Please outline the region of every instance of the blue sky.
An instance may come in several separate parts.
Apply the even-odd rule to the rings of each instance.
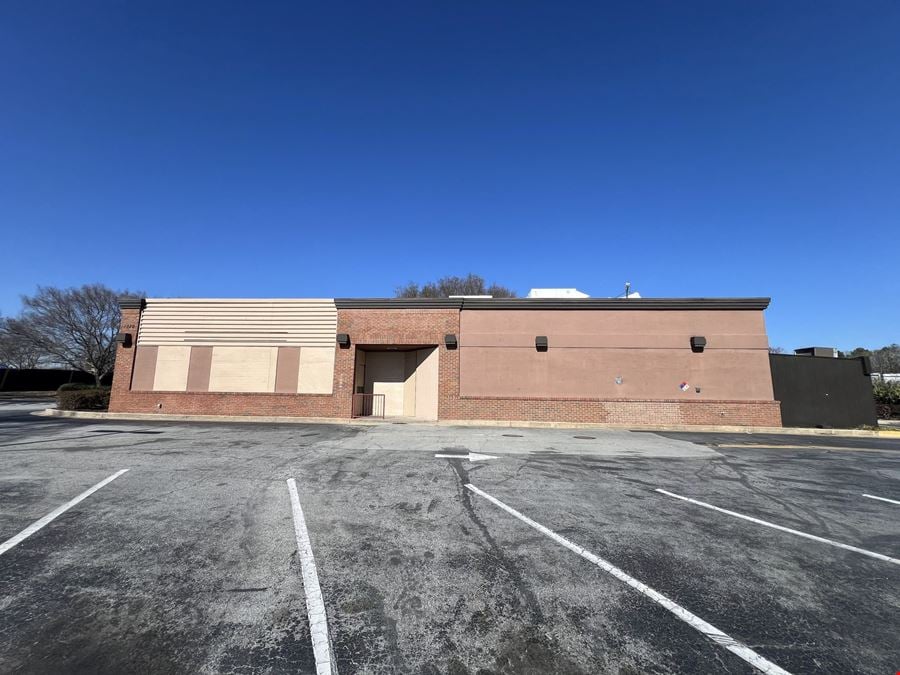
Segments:
[[[67,286],[97,281],[158,296],[385,296],[405,282],[473,271],[525,294],[530,287],[573,286],[599,297],[618,294],[626,280],[646,296],[773,296],[767,320],[772,344],[792,348],[814,343],[848,348],[900,341],[900,277],[896,261],[900,210],[900,2],[484,2],[272,3],[86,2],[5,2],[0,9],[0,313],[16,314],[20,296],[39,284]]]

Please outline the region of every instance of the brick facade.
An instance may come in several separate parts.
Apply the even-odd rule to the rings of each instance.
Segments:
[[[349,350],[339,349],[336,358],[333,394],[302,394],[202,392],[179,392],[133,391],[131,385],[135,354],[135,344],[128,347],[118,345],[109,411],[114,412],[150,413],[202,415],[243,415],[321,417],[334,418],[349,417],[354,357],[343,358]],[[130,333],[135,340],[139,329],[140,309],[122,309],[121,331]]]
[[[448,350],[444,344],[444,335],[460,333],[460,311],[456,309],[338,309],[337,332],[350,334],[352,343],[349,348],[336,347],[333,394],[305,394],[131,391],[135,346],[118,346],[110,406],[110,412],[128,412],[209,415],[250,415],[349,418],[353,390],[355,357],[357,347],[386,345],[437,346],[439,353],[438,418],[443,420],[533,421],[649,425],[706,425],[781,426],[780,403],[772,400],[748,401],[700,400],[648,400],[553,398],[548,399],[461,397],[459,382],[459,350]],[[122,330],[136,337],[139,329],[140,309],[122,309]]]
[[[511,399],[472,397],[462,397],[455,402],[445,419],[472,420],[478,419],[487,420],[533,421],[637,425],[723,425],[781,427],[780,404],[776,401],[719,401],[715,400],[695,401],[667,400],[529,399]]]

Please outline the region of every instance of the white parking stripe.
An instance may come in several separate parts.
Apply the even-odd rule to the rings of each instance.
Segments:
[[[288,479],[287,482],[292,506],[295,530],[308,615],[317,675],[337,675],[337,665],[333,662],[325,608],[310,540],[298,494],[295,479]]]
[[[704,502],[680,495],[661,489],[656,489],[656,491],[665,495],[751,522],[809,539],[847,550],[859,553],[873,558],[900,565],[900,560],[885,555],[835,541],[789,528],[736,512],[724,509]]]
[[[467,488],[563,546],[599,567],[663,607],[701,633],[764,673],[781,674],[787,675],[787,671],[766,659],[745,645],[732,638],[714,626],[698,617],[665,596],[649,587],[608,562],[526,516],[471,484],[466,484]]]
[[[59,516],[129,470],[123,469],[103,480],[79,495],[33,523],[17,534],[0,545],[0,556],[51,522]]]
[[[864,494],[861,496],[872,499],[886,502],[898,505],[900,505],[900,501],[890,499],[882,497],[872,495],[868,494]]]

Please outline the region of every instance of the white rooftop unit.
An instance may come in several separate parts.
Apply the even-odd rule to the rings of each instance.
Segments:
[[[587,298],[591,296],[574,288],[532,288],[527,295],[527,298]]]

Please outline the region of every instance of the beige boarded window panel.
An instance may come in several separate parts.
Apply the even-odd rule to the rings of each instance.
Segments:
[[[187,384],[191,346],[162,346],[158,348],[153,387],[154,391],[186,391]]]
[[[334,367],[335,353],[334,338],[332,338],[332,347],[302,347],[300,351],[300,359],[298,393],[317,394],[331,394],[333,390]]]
[[[277,347],[237,347],[215,346],[212,355],[209,390],[224,392],[274,392],[277,366]]]

